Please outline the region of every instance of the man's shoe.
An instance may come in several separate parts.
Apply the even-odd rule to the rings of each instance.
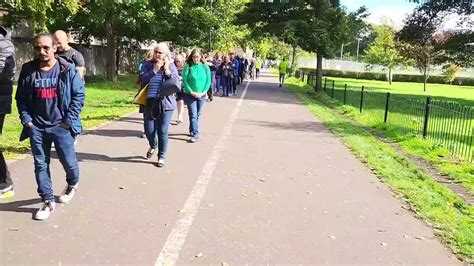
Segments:
[[[1,190],[0,191],[0,199],[4,199],[13,197],[14,195],[13,185],[10,186],[5,188]]]
[[[59,198],[59,202],[61,203],[65,203],[66,204],[70,202],[74,196],[77,189],[77,185],[75,186],[71,186],[67,185],[65,189]]]
[[[48,201],[44,201],[43,204],[40,209],[36,212],[35,217],[36,220],[43,220],[47,219],[50,215],[55,209],[55,203],[56,202],[47,200]]]
[[[146,154],[146,158],[149,159],[152,157],[155,152],[155,149],[153,148],[149,148]]]
[[[160,158],[158,161],[157,166],[160,167],[160,168],[165,166],[165,160]]]
[[[197,138],[193,137],[191,137],[189,141],[189,142],[193,143],[197,143],[199,140]]]

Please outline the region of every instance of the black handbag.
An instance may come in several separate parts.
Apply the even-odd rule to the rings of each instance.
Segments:
[[[181,86],[180,81],[177,76],[171,76],[171,77],[164,80],[161,86],[160,91],[160,97],[164,97],[169,96],[178,92],[181,90]]]

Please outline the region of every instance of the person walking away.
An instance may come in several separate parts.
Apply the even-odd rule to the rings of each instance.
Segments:
[[[183,91],[181,90],[180,92],[176,93],[177,111],[177,119],[175,125],[177,125],[181,124],[183,120],[184,106]],[[182,79],[182,73],[185,63],[185,59],[182,54],[178,54],[175,59],[175,65],[176,67],[181,81]]]
[[[67,33],[61,30],[59,30],[54,33],[54,41],[56,45],[57,49],[56,53],[58,56],[63,58],[69,62],[74,64],[82,78],[84,77],[86,70],[84,57],[80,52],[69,46]]]
[[[279,67],[279,83],[280,81],[279,87],[282,87],[283,83],[284,85],[285,76],[288,70],[289,61],[288,63],[287,58],[285,58],[280,62]]]
[[[211,75],[209,67],[205,62],[199,49],[194,49],[192,51],[187,59],[185,67],[183,71],[184,95],[184,100],[188,107],[188,112],[190,124],[189,129],[190,135],[191,137],[189,142],[194,143],[198,142],[200,138],[200,132],[199,123],[201,119],[204,105],[206,101],[205,99],[206,93],[211,83]]]
[[[0,137],[2,133],[6,115],[11,113],[13,85],[16,62],[15,61],[15,52],[13,43],[11,41],[11,33],[4,27],[0,27]],[[12,180],[2,150],[0,150],[0,199],[10,198],[14,196],[14,189]]]
[[[262,66],[262,61],[258,58],[256,59],[255,68],[255,78],[258,79],[260,74],[260,70]]]
[[[43,203],[41,207],[35,214],[35,220],[46,220],[55,209],[55,200],[52,187],[50,167],[50,155],[52,142],[54,143],[57,154],[66,174],[66,187],[59,198],[60,203],[69,203],[75,195],[79,181],[79,167],[74,145],[75,136],[83,132],[80,116],[85,101],[84,84],[83,79],[73,64],[61,57],[55,57],[56,47],[50,34],[39,34],[34,39],[34,49],[37,59],[23,64],[20,74],[16,96],[17,106],[23,130],[20,137],[20,141],[30,138],[31,150],[33,155],[36,180],[38,186],[37,190]]]
[[[169,127],[173,112],[176,108],[176,95],[160,96],[161,87],[164,81],[171,78],[179,76],[176,66],[172,61],[170,52],[167,43],[161,42],[156,45],[154,49],[154,55],[152,60],[145,62],[140,75],[141,83],[144,87],[148,83],[147,96],[147,101],[145,107],[144,115],[145,131],[149,146],[146,156],[149,160],[158,148],[158,158],[157,167],[165,167],[166,154],[168,147],[168,142],[169,138],[168,133]]]

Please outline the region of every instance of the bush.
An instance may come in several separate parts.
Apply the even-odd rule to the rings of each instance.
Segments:
[[[327,70],[323,70],[323,76],[327,76],[345,78],[365,79],[370,80],[374,80],[387,81],[387,73],[371,72],[359,72],[347,71],[331,70]],[[424,79],[423,75],[396,74],[393,74],[393,81],[404,82],[414,82],[423,83]],[[458,77],[454,79],[452,84],[457,85],[474,86],[474,78]],[[446,84],[445,77],[443,76],[429,76],[428,83]],[[316,70],[312,68],[300,68],[302,71],[311,73],[316,74]]]

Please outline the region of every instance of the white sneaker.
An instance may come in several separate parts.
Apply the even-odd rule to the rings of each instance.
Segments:
[[[71,186],[67,185],[66,187],[59,198],[59,202],[62,203],[69,203],[72,199],[74,196],[77,189],[77,185],[73,186]]]
[[[160,167],[160,168],[165,166],[165,160],[160,158],[158,161],[157,166]]]
[[[37,212],[35,215],[35,219],[38,220],[44,220],[48,218],[49,218],[50,214],[55,210],[55,203],[54,201],[50,201],[46,200],[48,201],[44,201],[42,206],[41,207]]]

